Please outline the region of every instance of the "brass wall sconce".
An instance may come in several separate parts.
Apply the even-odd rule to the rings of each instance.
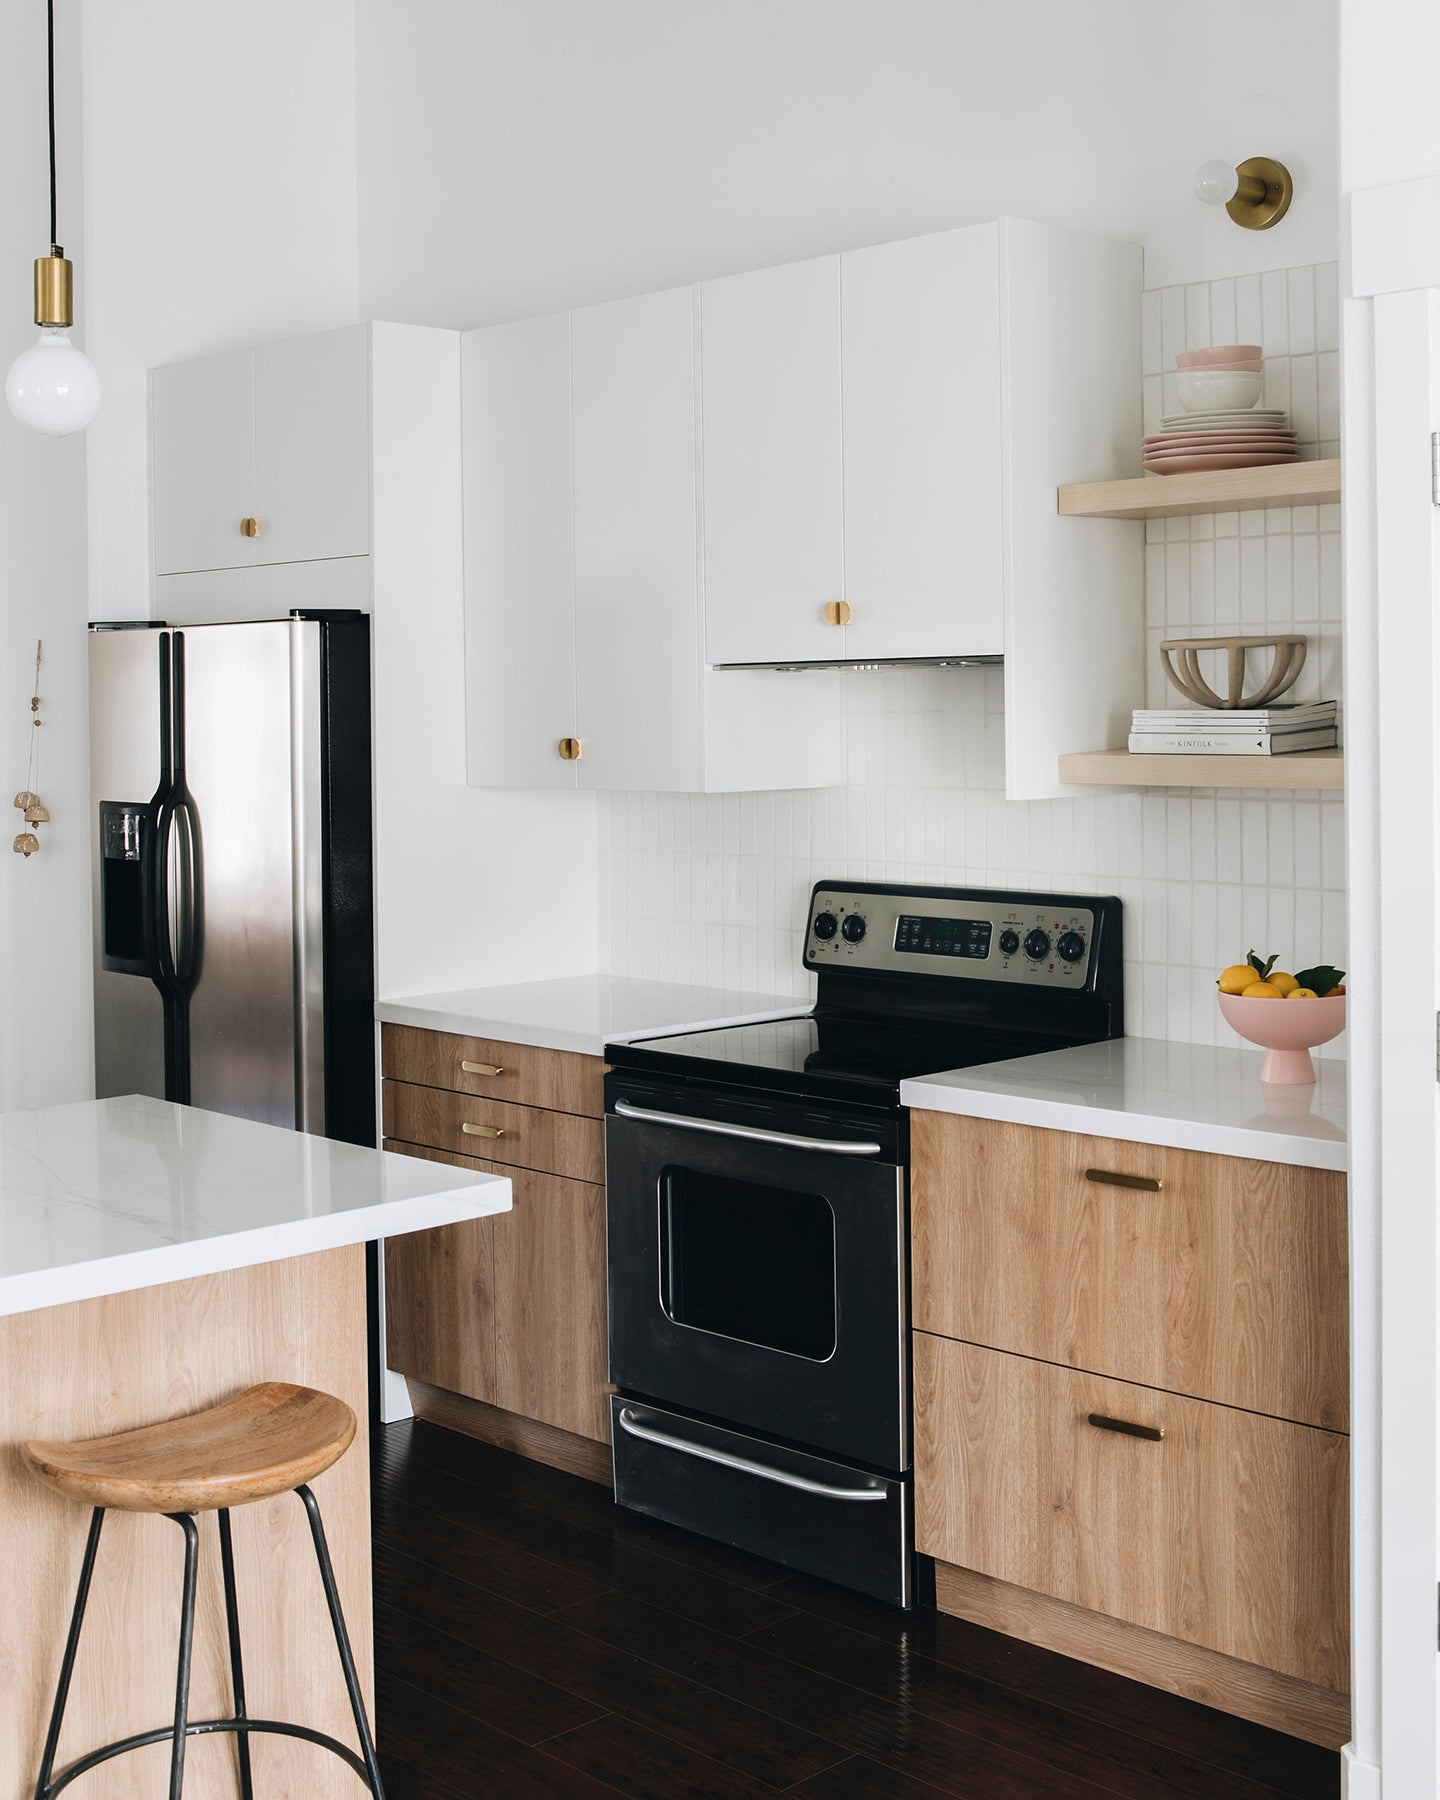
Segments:
[[[1194,183],[1195,196],[1205,204],[1224,205],[1229,217],[1245,229],[1262,230],[1270,228],[1284,218],[1293,197],[1293,180],[1286,166],[1268,157],[1250,157],[1234,168],[1225,160],[1206,161],[1197,171]]]

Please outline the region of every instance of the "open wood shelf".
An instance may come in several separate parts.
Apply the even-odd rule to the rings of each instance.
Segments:
[[[1336,503],[1340,500],[1340,460],[1331,459],[1271,466],[1071,484],[1058,488],[1058,512],[1064,516],[1146,519],[1203,513]]]
[[[1174,787],[1339,790],[1343,788],[1343,751],[1339,748],[1273,756],[1132,754],[1126,749],[1064,754],[1059,759],[1059,779],[1066,784],[1135,787]]]

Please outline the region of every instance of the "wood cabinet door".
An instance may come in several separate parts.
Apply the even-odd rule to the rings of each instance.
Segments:
[[[845,593],[852,610],[845,636],[846,654],[854,659],[1002,654],[1004,647],[1004,597],[999,234],[994,224],[949,231],[841,255]]]
[[[604,1126],[599,1119],[464,1095],[387,1079],[383,1085],[384,1135],[466,1156],[480,1154],[494,1163],[519,1166],[589,1182],[604,1181]]]
[[[388,1023],[382,1025],[382,1067],[385,1078],[557,1111],[603,1118],[603,1078],[605,1066],[602,1057]]]
[[[462,339],[465,640],[468,780],[472,786],[575,789],[579,763],[561,757],[559,743],[578,735],[575,683],[573,545],[572,541],[570,323],[566,314],[468,332]]]
[[[917,1332],[914,1337],[916,1542],[922,1553],[1340,1692],[1348,1690],[1348,1439],[1341,1435],[1094,1376]]]
[[[1340,1174],[915,1110],[911,1115],[913,1322],[918,1329],[1333,1429],[1345,1430],[1348,1419],[1347,1192]]]
[[[259,540],[242,535],[242,519],[256,515],[254,352],[246,350],[154,369],[150,378],[151,426],[151,481],[154,567],[157,575],[254,565]]]
[[[825,624],[824,607],[843,600],[843,563],[839,257],[832,256],[707,282],[700,287],[706,657],[710,664],[825,660],[845,656],[844,627]]]
[[[260,524],[255,560],[265,565],[366,555],[371,550],[369,328],[359,325],[259,347],[254,353],[256,509]]]
[[[577,311],[572,315],[576,677],[581,786],[607,789],[698,791],[702,785],[696,440],[695,292],[687,287]]]

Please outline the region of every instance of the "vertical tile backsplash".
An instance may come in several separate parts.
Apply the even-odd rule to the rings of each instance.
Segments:
[[[884,669],[845,672],[847,786],[830,790],[710,796],[618,792],[599,796],[601,959],[615,973],[806,995],[801,930],[811,884],[824,877],[1118,893],[1125,905],[1128,1032],[1198,1042],[1233,1042],[1213,1003],[1216,970],[1252,947],[1304,962],[1345,959],[1344,815],[1341,795],[1268,791],[1081,789],[1062,801],[1008,802],[1004,794],[1003,678],[1000,670]],[[1168,634],[1296,629],[1312,639],[1296,700],[1341,697],[1339,507],[1307,508],[1151,521],[1145,546],[1148,703],[1166,703],[1157,645]],[[1162,390],[1176,350],[1218,341],[1263,342],[1268,404],[1290,407],[1307,457],[1338,455],[1338,275],[1334,264],[1146,292],[1142,303],[1146,430],[1173,406]],[[1344,1037],[1324,1053],[1344,1055]]]

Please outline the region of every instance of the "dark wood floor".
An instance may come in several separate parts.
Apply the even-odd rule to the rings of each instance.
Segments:
[[[1337,1756],[930,1611],[907,1615],[614,1507],[607,1490],[419,1422],[376,1429],[375,1488],[378,1732],[390,1800],[529,1800],[533,1795],[582,1800],[760,1797],[783,1793],[817,1800],[1085,1800],[1088,1796],[1238,1800],[1339,1795]]]

